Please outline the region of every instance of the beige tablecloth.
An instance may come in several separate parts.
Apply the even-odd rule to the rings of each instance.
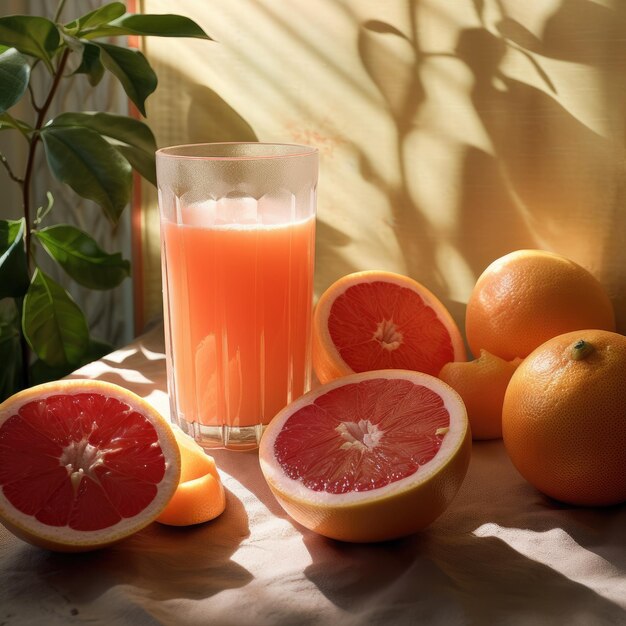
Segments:
[[[557,504],[540,495],[515,472],[500,442],[475,442],[468,476],[450,508],[428,530],[407,539],[373,545],[351,545],[329,540],[311,533],[290,520],[274,500],[260,473],[257,454],[218,451],[214,454],[227,490],[227,509],[216,521],[195,527],[178,529],[155,524],[113,547],[93,553],[72,555],[50,553],[25,544],[0,527],[0,625],[113,624],[252,624],[256,625],[459,624],[556,624],[588,626],[626,623],[626,505],[604,509],[582,509]],[[162,331],[157,328],[134,344],[82,369],[78,375],[106,379],[128,387],[168,413]]]

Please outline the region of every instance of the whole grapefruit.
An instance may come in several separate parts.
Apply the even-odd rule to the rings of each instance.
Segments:
[[[468,301],[466,313],[466,337],[471,350],[475,356],[483,349],[508,361],[517,357],[524,358],[538,346],[554,336],[579,329],[592,328],[615,331],[615,319],[611,300],[601,283],[586,269],[564,256],[543,250],[517,250],[496,260],[487,267],[478,279]]]
[[[559,335],[541,345],[520,364],[508,385],[504,400],[502,422],[504,443],[511,460],[523,477],[545,494],[557,500],[576,505],[610,505],[626,501],[626,336],[602,330],[583,330]]]

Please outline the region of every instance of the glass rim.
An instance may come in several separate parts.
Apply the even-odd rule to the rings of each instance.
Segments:
[[[169,146],[156,150],[155,156],[173,159],[209,161],[242,161],[265,160],[278,160],[311,156],[319,154],[319,148],[302,144],[298,144],[275,142],[254,142],[246,141],[236,142],[215,142],[189,143]],[[244,146],[253,146],[261,148],[276,149],[275,153],[261,151],[257,154],[209,154],[210,148],[216,148],[241,147]],[[202,154],[194,154],[186,153],[192,150],[199,150],[205,149],[208,153]]]

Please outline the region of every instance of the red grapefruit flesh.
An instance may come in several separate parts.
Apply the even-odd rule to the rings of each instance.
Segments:
[[[466,361],[466,353],[462,337],[458,327],[445,307],[438,298],[421,284],[403,275],[383,271],[373,270],[350,274],[333,283],[323,294],[316,306],[313,321],[313,366],[318,379],[323,383],[352,373],[383,369],[406,369],[424,372],[436,376],[445,364],[452,361]]]
[[[270,488],[285,511],[306,528],[331,538],[355,542],[381,541],[409,535],[422,529],[436,519],[449,505],[462,483],[469,463],[471,440],[465,408],[458,394],[441,380],[424,373],[402,370],[380,370],[347,376],[322,386],[298,399],[280,412],[268,426],[262,438],[259,451],[262,472]]]
[[[36,545],[59,551],[80,551],[103,547],[128,536],[152,522],[167,504],[177,487],[180,474],[180,453],[170,426],[151,405],[131,392],[111,383],[89,380],[65,380],[38,385],[14,395],[0,405],[0,521],[18,536]]]

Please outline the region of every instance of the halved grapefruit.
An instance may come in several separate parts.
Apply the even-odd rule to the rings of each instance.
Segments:
[[[381,370],[350,375],[323,385],[303,396],[278,413],[267,428],[261,440],[259,454],[261,468],[268,485],[285,511],[306,528],[331,538],[353,542],[383,541],[415,533],[434,521],[448,506],[458,491],[467,471],[471,449],[471,439],[465,408],[458,394],[444,382],[428,374],[403,370]]]
[[[322,294],[315,308],[313,319],[313,367],[320,382],[324,383],[349,374],[380,369],[405,369],[419,371],[436,376],[444,365],[451,361],[466,361],[466,351],[459,328],[442,302],[423,285],[404,275],[378,270],[369,270],[346,275],[335,282]]]
[[[180,453],[171,427],[153,407],[137,395],[117,385],[102,381],[77,379],[45,383],[20,392],[0,404],[0,522],[22,539],[51,550],[82,551],[103,547],[129,536],[152,522],[167,505],[178,485],[180,473]]]

